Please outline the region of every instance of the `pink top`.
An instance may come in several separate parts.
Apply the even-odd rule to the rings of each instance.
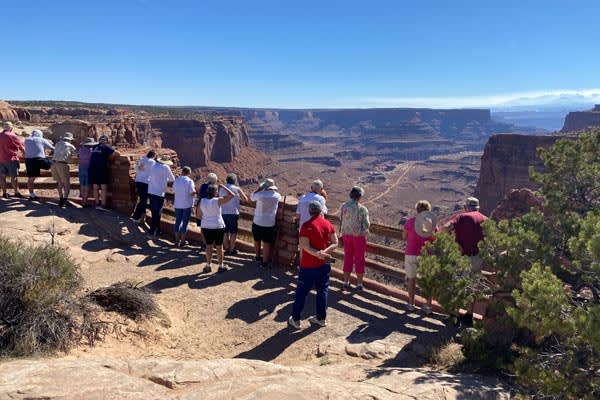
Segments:
[[[411,217],[406,221],[404,225],[404,229],[407,234],[405,253],[405,255],[416,256],[420,255],[421,249],[426,242],[433,241],[434,237],[433,235],[427,238],[423,238],[416,233],[414,225],[415,221],[415,217]],[[437,226],[435,230],[437,231]]]

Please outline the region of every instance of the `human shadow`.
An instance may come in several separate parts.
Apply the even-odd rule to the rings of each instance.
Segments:
[[[311,325],[311,326],[301,330],[296,331],[292,331],[286,326],[267,339],[257,346],[249,350],[236,355],[234,358],[254,359],[265,361],[272,361],[290,346],[297,341],[313,333],[319,329],[319,327],[315,325]]]

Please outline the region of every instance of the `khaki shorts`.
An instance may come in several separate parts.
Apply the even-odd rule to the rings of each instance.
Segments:
[[[69,165],[65,163],[53,162],[51,167],[51,171],[53,179],[58,183],[70,183],[70,178]]]
[[[418,265],[417,258],[418,256],[405,255],[404,263],[405,275],[407,279],[415,279],[417,276],[417,269]]]

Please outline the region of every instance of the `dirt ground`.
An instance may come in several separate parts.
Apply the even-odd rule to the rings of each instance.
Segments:
[[[24,200],[12,199],[0,202],[0,233],[21,240],[35,242],[52,240],[49,232],[54,231],[56,243],[67,248],[80,264],[86,287],[92,289],[120,281],[131,280],[155,291],[158,302],[170,321],[170,327],[155,323],[144,327],[147,333],[125,332],[118,338],[113,334],[93,347],[83,346],[72,352],[71,357],[166,357],[174,359],[223,358],[251,358],[288,365],[318,364],[324,361],[317,356],[324,343],[337,342],[355,344],[384,340],[402,349],[433,345],[447,340],[455,333],[443,323],[440,315],[428,316],[405,312],[401,302],[373,292],[342,292],[340,281],[332,281],[329,298],[328,327],[317,329],[305,320],[303,329],[293,332],[287,325],[295,289],[295,271],[280,269],[264,270],[251,260],[253,255],[244,253],[226,258],[230,270],[222,274],[200,272],[206,262],[198,247],[175,248],[169,239],[149,240],[142,228],[121,215],[77,208],[60,209],[52,204],[31,203]],[[370,364],[425,364],[428,360],[409,357],[401,351],[384,359],[376,358]],[[310,294],[306,305],[304,319],[313,314],[315,309],[314,293]]]

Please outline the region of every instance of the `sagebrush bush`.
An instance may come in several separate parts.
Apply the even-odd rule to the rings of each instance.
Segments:
[[[26,245],[0,236],[0,353],[19,356],[68,349],[76,335],[75,328],[77,324],[74,318],[74,310],[79,308],[76,293],[81,289],[82,281],[77,265],[64,249],[47,244],[37,245]]]
[[[157,316],[162,318],[163,315],[159,308],[150,291],[137,285],[132,282],[126,281],[116,283],[106,287],[99,288],[91,292],[88,297],[107,311],[113,311],[135,320]]]

